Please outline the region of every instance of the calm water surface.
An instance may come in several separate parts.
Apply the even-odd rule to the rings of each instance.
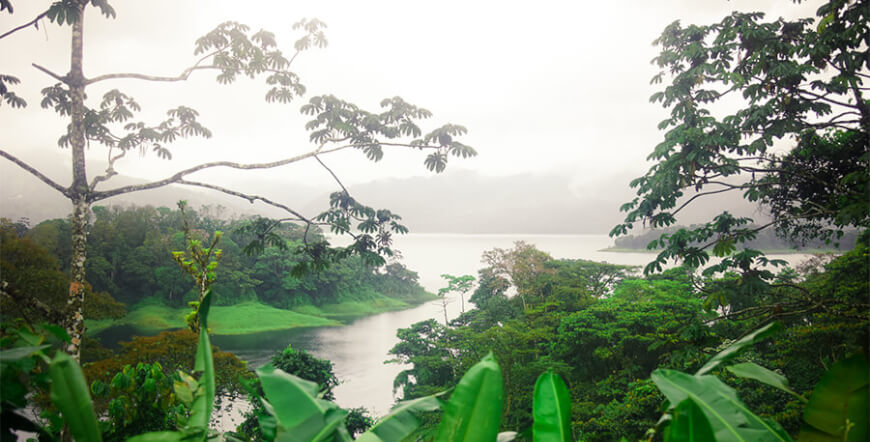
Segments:
[[[289,344],[296,348],[304,349],[319,357],[331,360],[334,364],[336,375],[343,382],[335,390],[337,404],[345,408],[363,406],[377,415],[385,414],[395,401],[392,391],[393,378],[405,367],[398,364],[384,364],[389,358],[388,351],[397,343],[396,330],[430,318],[443,319],[440,301],[433,301],[408,310],[380,314],[362,318],[342,327],[298,329],[241,336],[214,336],[214,342],[224,350],[232,351],[255,367],[267,362],[273,353]],[[575,258],[629,265],[645,265],[654,255],[643,253],[612,253],[598,251],[611,245],[613,241],[605,235],[522,235],[409,234],[396,239],[395,247],[401,251],[404,265],[420,274],[420,283],[430,292],[435,292],[443,286],[442,273],[457,275],[470,274],[476,276],[482,252],[496,247],[511,248],[515,241],[525,241],[557,258]],[[448,304],[448,315],[452,318],[458,316],[460,305],[458,299]],[[803,259],[805,255],[776,256],[794,264]]]

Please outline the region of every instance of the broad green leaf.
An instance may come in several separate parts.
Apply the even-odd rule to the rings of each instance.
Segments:
[[[737,396],[735,391],[713,375],[694,376],[674,370],[658,369],[652,373],[651,377],[654,382],[672,404],[679,404],[688,398],[695,402],[707,418],[714,433],[717,441],[791,441],[790,437],[778,424],[765,421],[750,411]]]
[[[101,441],[101,434],[88,389],[85,378],[79,365],[67,353],[57,352],[49,367],[49,373],[51,380],[51,391],[50,396],[52,401],[59,409],[75,440],[82,442]]]
[[[383,418],[374,426],[360,436],[357,440],[360,442],[368,442],[391,441],[402,440],[417,429],[421,422],[418,416],[419,413],[423,412],[436,410],[440,408],[440,402],[436,396],[427,396],[420,398],[402,402],[396,405],[388,415]]]
[[[474,441],[491,441],[497,438],[502,410],[503,390],[501,371],[491,352],[463,375],[445,408],[444,415],[439,426],[435,440],[447,442]]]
[[[826,439],[823,434],[813,438],[813,429],[830,436],[836,436],[835,440],[864,441],[868,440],[868,389],[870,385],[870,371],[866,357],[858,354],[837,363],[828,370],[817,384],[805,408],[803,417],[806,424],[812,427],[801,431],[800,440]],[[844,431],[847,420],[853,425],[844,438]]]
[[[50,347],[50,345],[43,345],[39,346],[30,346],[13,348],[0,351],[0,363],[13,363],[28,358],[35,353]]]
[[[571,400],[567,387],[561,377],[550,369],[538,377],[534,388],[533,411],[533,441],[571,441],[572,437],[571,428]]]
[[[735,375],[742,378],[753,379],[775,388],[782,390],[795,396],[804,402],[808,402],[805,398],[788,387],[788,380],[783,376],[757,364],[749,362],[728,366],[727,369]]]
[[[281,439],[282,432],[293,435],[294,440],[311,440],[323,427],[326,423],[324,417],[327,410],[323,409],[312,392],[316,393],[318,387],[315,383],[302,379],[270,366],[266,366],[257,370],[267,401],[263,401],[267,410],[277,419],[278,429],[277,439]]]
[[[672,419],[665,433],[665,442],[703,442],[716,440],[710,423],[699,406],[690,398],[686,398],[676,406],[672,413]]]
[[[200,336],[196,354],[194,370],[202,373],[199,379],[197,393],[191,408],[191,417],[187,424],[187,429],[198,428],[207,433],[215,397],[215,375],[211,345],[207,330],[207,317],[211,299],[211,290],[205,293],[202,303],[199,308],[200,322]]]
[[[721,363],[731,359],[739,354],[744,349],[776,333],[781,329],[781,325],[774,322],[767,325],[745,336],[717,354],[713,357],[703,366],[696,372],[696,376],[705,375],[717,367]]]
[[[159,432],[152,432],[146,433],[127,439],[127,442],[175,442],[184,440],[183,434],[179,432],[167,431],[163,431]]]

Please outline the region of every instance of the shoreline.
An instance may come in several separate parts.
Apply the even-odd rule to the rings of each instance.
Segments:
[[[760,249],[761,252],[767,255],[781,255],[804,254],[841,254],[849,250],[841,249],[805,249],[801,250],[795,249]],[[597,250],[598,252],[617,253],[631,253],[658,254],[662,249],[653,250],[643,249],[609,247]]]

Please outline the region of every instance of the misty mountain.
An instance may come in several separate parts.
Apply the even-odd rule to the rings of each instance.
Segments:
[[[588,179],[581,174],[564,171],[545,174],[525,174],[506,176],[486,176],[473,171],[454,169],[443,174],[397,179],[386,179],[349,186],[351,194],[364,204],[378,208],[387,208],[399,214],[413,233],[502,233],[567,234],[606,233],[624,218],[618,208],[634,196],[627,183],[635,176],[625,173],[612,175],[605,178]],[[33,225],[45,219],[66,217],[72,206],[66,199],[34,177],[7,161],[0,161],[0,216],[16,219],[27,216]],[[256,214],[272,217],[286,217],[286,212],[260,203],[252,204],[233,196],[203,189],[172,185],[157,189],[119,196],[98,202],[99,205],[146,205],[174,207],[179,199],[187,200],[192,208],[207,205],[224,207],[223,215],[229,217]],[[309,217],[327,208],[330,190],[281,181],[259,179],[255,173],[241,181],[226,185],[251,194],[258,194],[302,210]],[[757,222],[764,220],[755,207],[735,195],[698,200],[680,214],[680,224],[702,222],[725,207],[737,215],[755,217]],[[42,172],[64,185],[70,182],[69,169],[61,156],[58,161],[42,161]],[[105,188],[141,183],[145,180],[118,175]]]
[[[363,203],[376,208],[387,208],[403,217],[406,226],[413,232],[470,233],[599,234],[609,232],[612,227],[624,219],[619,207],[635,195],[627,184],[634,176],[626,174],[614,175],[593,181],[579,181],[578,177],[567,172],[544,174],[529,174],[495,177],[485,176],[472,171],[455,170],[439,175],[375,181],[348,187],[353,196]],[[691,223],[705,221],[725,207],[734,214],[766,219],[759,211],[736,193],[715,199],[699,199],[680,214],[680,222]],[[324,209],[327,198],[326,194],[313,200],[306,213]]]
[[[71,202],[38,179],[5,160],[0,160],[0,216],[12,219],[28,218],[32,226],[46,219],[63,218],[69,215],[72,209]],[[96,205],[113,205],[164,206],[174,208],[179,200],[186,200],[190,207],[197,208],[204,205],[223,207],[222,216],[231,217],[255,214],[273,217],[284,217],[287,213],[260,203],[251,204],[237,197],[210,190],[178,185],[171,185],[160,188],[121,195],[97,202]],[[272,181],[259,180],[252,174],[240,190],[251,194],[266,195],[276,201],[293,201],[300,206],[308,204],[312,195],[321,194],[322,190],[295,184],[291,186],[277,184]],[[59,161],[43,161],[38,164],[42,173],[64,186],[69,185],[71,179],[69,166],[64,163],[65,158],[58,156]],[[98,190],[145,183],[145,180],[117,174],[107,183],[101,183]],[[102,170],[99,166],[89,170]]]

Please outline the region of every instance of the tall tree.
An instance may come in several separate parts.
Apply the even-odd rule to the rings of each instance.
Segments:
[[[764,14],[735,12],[715,24],[684,26],[674,21],[655,42],[662,48],[654,63],[662,69],[651,81],[665,86],[650,99],[670,109],[670,115],[658,125],[667,133],[648,158],[656,162],[645,175],[631,182],[639,197],[624,205],[626,220],[611,231],[611,236],[624,235],[637,223],[659,227],[673,225],[680,211],[697,200],[728,192],[740,192],[748,200],[761,202],[770,212],[773,220],[760,226],[750,226],[751,220],[723,212],[704,225],[661,236],[649,246],[664,248],[655,261],[647,265],[646,272],[660,270],[668,259],[681,259],[694,268],[707,264],[711,254],[725,259],[710,271],[734,268],[757,282],[774,276],[761,268],[769,261],[757,250],[737,250],[738,245],[754,238],[759,229],[773,226],[781,235],[838,240],[845,228],[870,226],[870,149],[870,104],[865,95],[870,74],[870,59],[865,48],[870,40],[870,4],[865,0],[852,1],[830,0],[819,6],[816,18],[766,20]]]
[[[325,155],[358,148],[372,161],[381,160],[384,146],[411,148],[428,151],[424,166],[439,173],[445,169],[449,155],[467,157],[476,154],[474,150],[456,139],[467,131],[463,126],[447,124],[426,133],[418,125],[432,114],[397,97],[382,100],[380,112],[370,112],[331,95],[311,97],[300,111],[312,119],[305,126],[315,147],[301,154],[268,163],[206,162],[177,172],[163,179],[141,184],[99,190],[98,185],[104,184],[117,174],[115,163],[130,152],[151,153],[170,160],[172,143],[188,137],[211,137],[211,131],[199,122],[197,110],[184,106],[168,110],[164,121],[152,125],[132,118],[141,108],[134,98],[116,89],[109,90],[97,103],[88,103],[88,87],[122,79],[161,83],[185,82],[204,71],[216,72],[219,84],[231,83],[241,76],[264,78],[267,85],[266,101],[287,104],[306,92],[299,78],[290,68],[299,53],[313,46],[326,47],[327,41],[322,31],[324,24],[317,20],[302,20],[293,26],[304,35],[294,43],[294,54],[287,56],[279,49],[275,34],[262,30],[253,33],[248,26],[234,22],[223,23],[195,42],[194,61],[176,76],[160,76],[137,73],[111,73],[86,77],[83,70],[85,16],[88,9],[96,7],[105,17],[114,18],[116,13],[107,0],[60,0],[52,3],[32,21],[0,34],[0,39],[37,25],[42,17],[62,26],[71,25],[70,71],[61,75],[37,64],[32,65],[56,82],[42,90],[42,108],[50,108],[69,121],[68,131],[59,138],[59,146],[70,148],[72,184],[67,187],[60,185],[33,166],[0,148],[0,155],[34,176],[67,198],[73,205],[71,224],[72,236],[71,281],[65,325],[72,339],[67,350],[77,357],[84,330],[82,311],[84,292],[88,221],[91,204],[110,197],[176,184],[205,188],[280,208],[289,214],[283,222],[297,222],[306,226],[327,225],[336,233],[350,234],[354,239],[349,247],[334,249],[323,243],[304,244],[316,267],[333,258],[358,254],[381,264],[381,254],[390,255],[390,238],[395,233],[404,233],[407,229],[398,223],[399,217],[386,210],[376,210],[358,203],[321,159]],[[195,172],[221,167],[244,170],[270,169],[306,160],[314,160],[332,175],[341,190],[331,195],[330,210],[315,217],[309,217],[280,202],[213,183],[195,181],[188,177]],[[86,146],[107,148],[108,166],[103,173],[89,178],[86,157]],[[27,103],[4,85],[15,84],[19,79],[3,75],[0,79],[1,98],[14,107],[23,107]],[[4,10],[11,14],[13,8],[4,1]],[[263,231],[259,238],[268,238],[268,231]]]

